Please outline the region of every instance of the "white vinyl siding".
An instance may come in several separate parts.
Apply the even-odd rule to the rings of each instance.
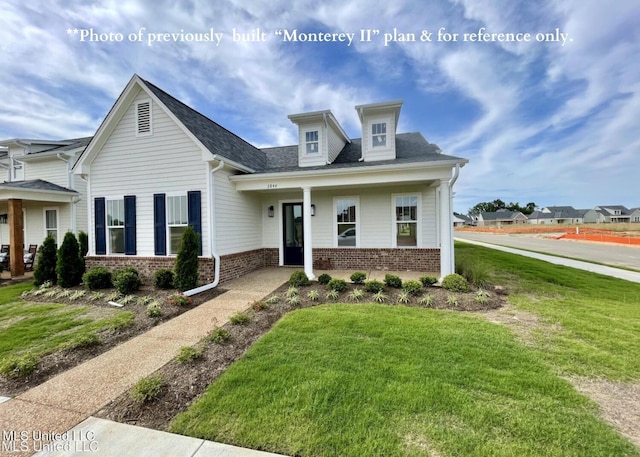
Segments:
[[[185,183],[188,183],[188,191],[201,191],[203,254],[210,254],[208,215],[209,202],[207,185],[209,172],[209,164],[202,161],[202,152],[191,139],[156,103],[152,103],[153,129],[153,136],[134,137],[136,121],[136,100],[134,100],[91,165],[91,198],[89,212],[91,219],[94,214],[94,198],[116,194],[136,196],[136,248],[138,256],[154,256],[154,229],[153,194],[164,193],[168,195],[185,192]],[[91,240],[90,249],[95,249],[94,235],[90,234]],[[144,98],[147,94],[139,93],[138,99]]]
[[[47,160],[32,160],[27,163],[25,169],[25,180],[41,179],[66,188],[69,188],[69,180],[67,172],[67,164],[56,157],[51,157]]]
[[[331,128],[329,128],[327,136],[328,136],[328,162],[331,163],[335,160],[344,147],[346,143],[341,136],[340,136]]]
[[[364,118],[362,132],[363,130],[362,144],[364,161],[390,160],[396,158],[395,141],[395,118],[390,114],[389,116],[375,116]],[[380,140],[384,135],[384,145]],[[384,124],[384,133],[382,133],[382,124]]]
[[[23,206],[25,217],[25,238],[24,243],[26,248],[30,244],[34,244],[41,245],[45,237],[45,227],[44,208],[52,208],[52,202],[40,202],[23,200]],[[70,204],[56,204],[58,225],[58,232],[59,242],[61,242],[64,236],[67,231],[72,231],[71,208]],[[0,237],[3,242],[8,239],[8,224],[0,224]],[[7,213],[5,204],[5,210],[0,209],[0,213]],[[2,229],[7,229],[5,239],[5,233]]]

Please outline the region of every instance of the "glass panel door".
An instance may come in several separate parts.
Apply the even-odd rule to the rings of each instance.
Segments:
[[[303,224],[302,203],[283,203],[283,231],[284,265],[303,265]]]

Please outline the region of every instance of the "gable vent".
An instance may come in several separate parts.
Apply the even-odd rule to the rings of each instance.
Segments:
[[[151,135],[151,104],[149,100],[144,102],[139,102],[137,105],[137,135]]]

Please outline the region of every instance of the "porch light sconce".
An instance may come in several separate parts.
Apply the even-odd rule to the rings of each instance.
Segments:
[[[311,216],[315,216],[315,204],[312,204],[311,207]]]
[[[272,205],[268,207],[268,217],[274,217],[274,206]]]

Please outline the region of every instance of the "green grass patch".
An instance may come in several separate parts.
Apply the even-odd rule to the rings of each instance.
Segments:
[[[188,411],[178,416],[171,426],[173,432],[290,455],[395,456],[442,455],[489,456],[582,456],[637,455],[634,447],[596,417],[595,406],[554,373],[534,352],[521,345],[507,328],[486,322],[477,317],[442,311],[375,305],[325,305],[289,313],[210,387]]]
[[[456,257],[463,259],[481,259],[491,273],[491,283],[506,285],[512,292],[509,299],[518,308],[537,314],[548,324],[557,324],[557,329],[543,328],[535,332],[542,357],[555,365],[562,373],[627,381],[640,379],[640,321],[640,284],[508,253],[456,241]]]
[[[89,347],[100,343],[98,332],[108,329],[118,331],[132,324],[134,317],[133,313],[114,310],[111,316],[97,318],[92,316],[90,307],[49,303],[43,303],[24,301],[18,298],[21,292],[32,286],[21,285],[0,288],[0,360],[19,360],[23,357],[29,356],[37,359],[47,354],[64,349],[75,349]]]

